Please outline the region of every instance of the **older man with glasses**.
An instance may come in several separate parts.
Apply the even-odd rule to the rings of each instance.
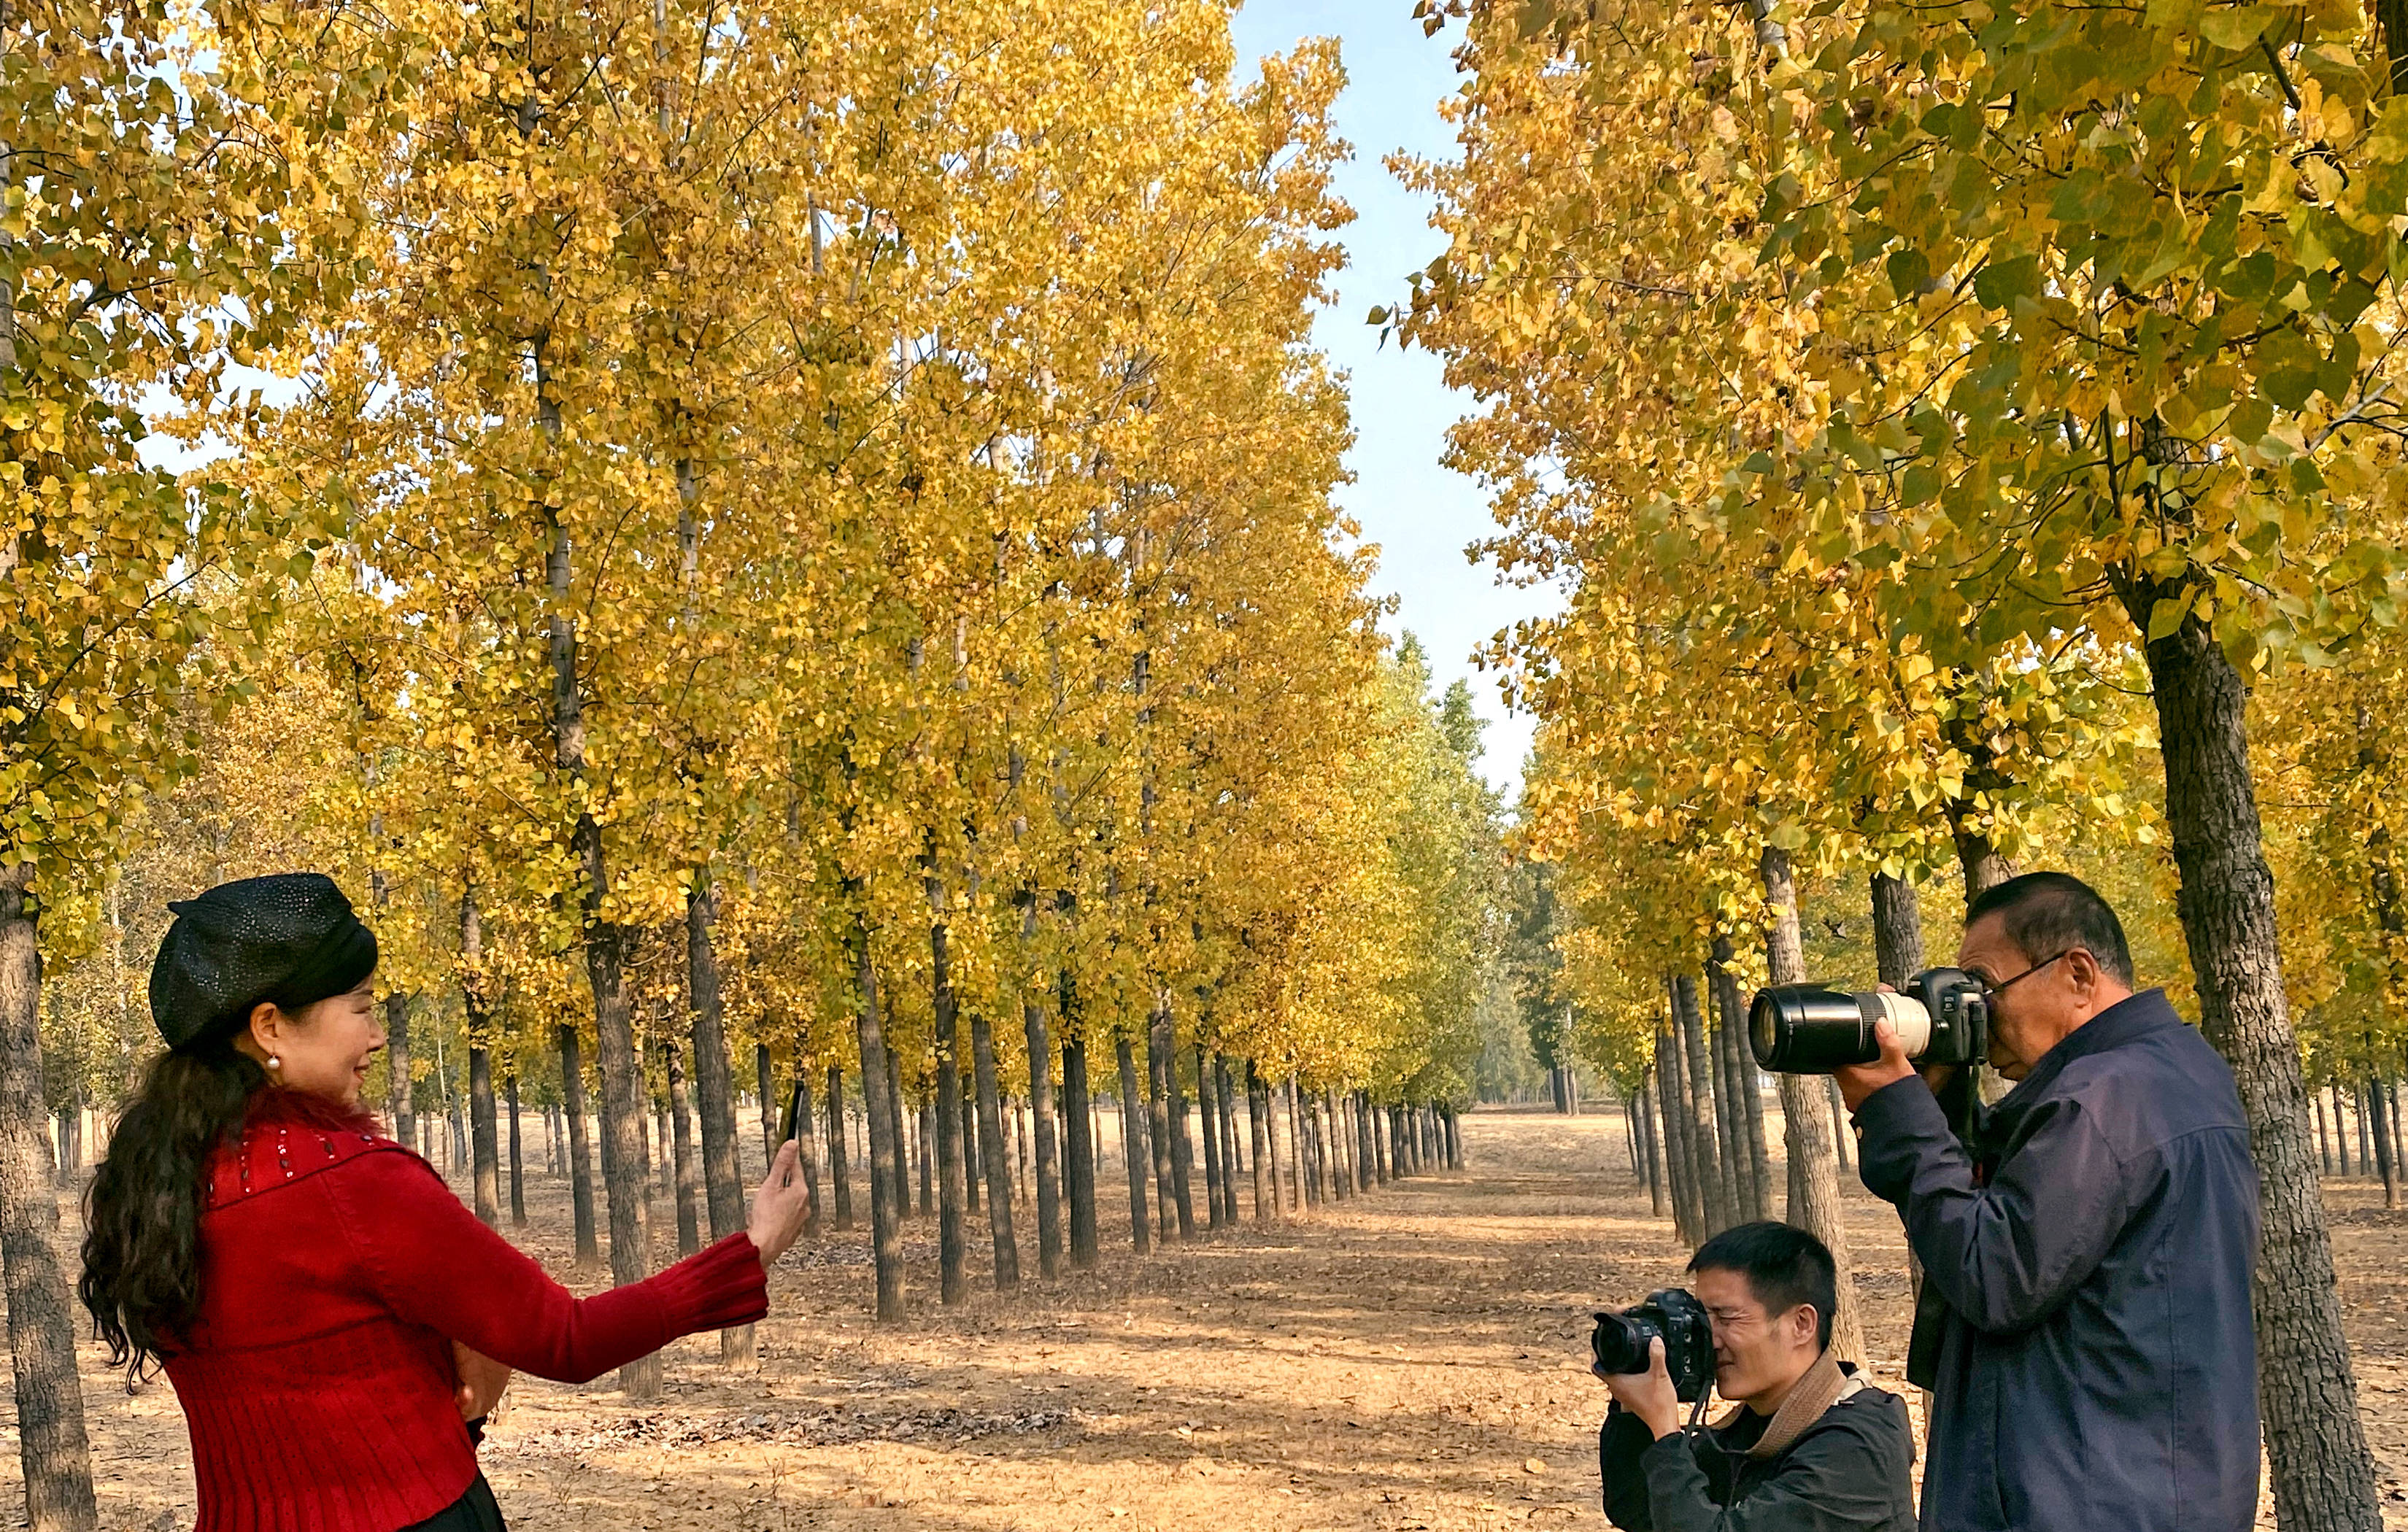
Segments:
[[[1837,1072],[1859,1134],[1864,1184],[1898,1208],[1925,1275],[1908,1374],[1933,1394],[1920,1525],[1948,1532],[2239,1532],[2255,1525],[2260,1454],[2251,1288],[2259,1234],[2258,1174],[2230,1069],[2156,988],[2136,994],[2128,941],[2112,909],[2089,887],[2063,873],[2033,873],[1989,889],[1971,904],[1956,964],[1988,991],[1990,1061],[2015,1087],[1975,1117],[1970,1141],[1959,1138],[1934,1093],[1968,1087],[1938,1071],[1920,1081],[1885,1022],[1880,1060]]]

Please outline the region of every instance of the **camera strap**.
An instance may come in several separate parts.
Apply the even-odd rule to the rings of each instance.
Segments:
[[[1761,1460],[1776,1457],[1835,1405],[1854,1396],[1865,1386],[1861,1379],[1842,1369],[1837,1358],[1827,1351],[1790,1390],[1758,1440],[1746,1450],[1746,1457]],[[1726,1429],[1738,1421],[1742,1405],[1717,1423],[1716,1429]]]

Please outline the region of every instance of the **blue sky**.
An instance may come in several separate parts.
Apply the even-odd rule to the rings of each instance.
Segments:
[[[1378,348],[1378,330],[1363,322],[1370,308],[1398,300],[1406,276],[1443,249],[1443,238],[1428,227],[1428,204],[1398,183],[1382,163],[1396,149],[1432,158],[1453,158],[1453,138],[1435,104],[1459,88],[1451,55],[1460,23],[1431,39],[1412,17],[1412,0],[1248,0],[1233,27],[1243,77],[1262,55],[1285,51],[1303,36],[1339,37],[1350,82],[1338,106],[1337,127],[1355,150],[1337,187],[1358,219],[1340,235],[1351,255],[1335,305],[1318,317],[1315,336],[1336,365],[1349,373],[1356,441],[1348,462],[1356,480],[1341,488],[1341,502],[1381,551],[1376,588],[1399,598],[1390,630],[1409,629],[1422,638],[1440,685],[1458,675],[1469,680],[1487,728],[1483,769],[1511,794],[1533,733],[1529,718],[1506,714],[1492,676],[1472,669],[1470,651],[1516,619],[1555,607],[1550,592],[1499,586],[1493,566],[1468,563],[1464,548],[1494,528],[1478,485],[1440,466],[1444,432],[1471,404],[1443,386],[1439,363],[1425,351]]]

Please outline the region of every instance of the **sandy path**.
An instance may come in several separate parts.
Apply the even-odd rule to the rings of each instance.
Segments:
[[[662,1402],[632,1410],[606,1382],[582,1390],[523,1380],[483,1457],[512,1526],[530,1532],[632,1528],[1208,1529],[1597,1527],[1594,1439],[1604,1392],[1584,1371],[1589,1311],[1677,1281],[1684,1256],[1629,1179],[1619,1117],[1480,1112],[1464,1120],[1469,1169],[1420,1179],[1268,1230],[1253,1226],[1141,1262],[1127,1254],[1118,1180],[1100,1188],[1107,1257],[1101,1271],[941,1311],[933,1300],[933,1219],[910,1223],[913,1314],[883,1331],[867,1324],[868,1257],[859,1234],[797,1251],[780,1270],[761,1374],[727,1377],[708,1337],[673,1347]],[[2353,1329],[2393,1519],[2408,1528],[2408,1317],[2401,1256],[2408,1215],[2385,1213],[2362,1182],[2329,1187]],[[191,1525],[192,1488],[180,1417],[164,1386],[127,1398],[93,1359],[87,1375],[107,1526]],[[1894,1381],[1902,1353],[1906,1291],[1896,1220],[1856,1188],[1849,1203],[1876,1370]],[[566,1200],[557,1182],[531,1176],[532,1252],[565,1271]],[[20,1503],[14,1484],[0,1479],[0,1506]]]

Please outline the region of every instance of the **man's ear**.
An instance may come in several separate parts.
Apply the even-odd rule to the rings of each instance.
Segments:
[[[1790,1310],[1786,1319],[1793,1344],[1813,1349],[1820,1330],[1820,1315],[1812,1304],[1800,1304]]]

